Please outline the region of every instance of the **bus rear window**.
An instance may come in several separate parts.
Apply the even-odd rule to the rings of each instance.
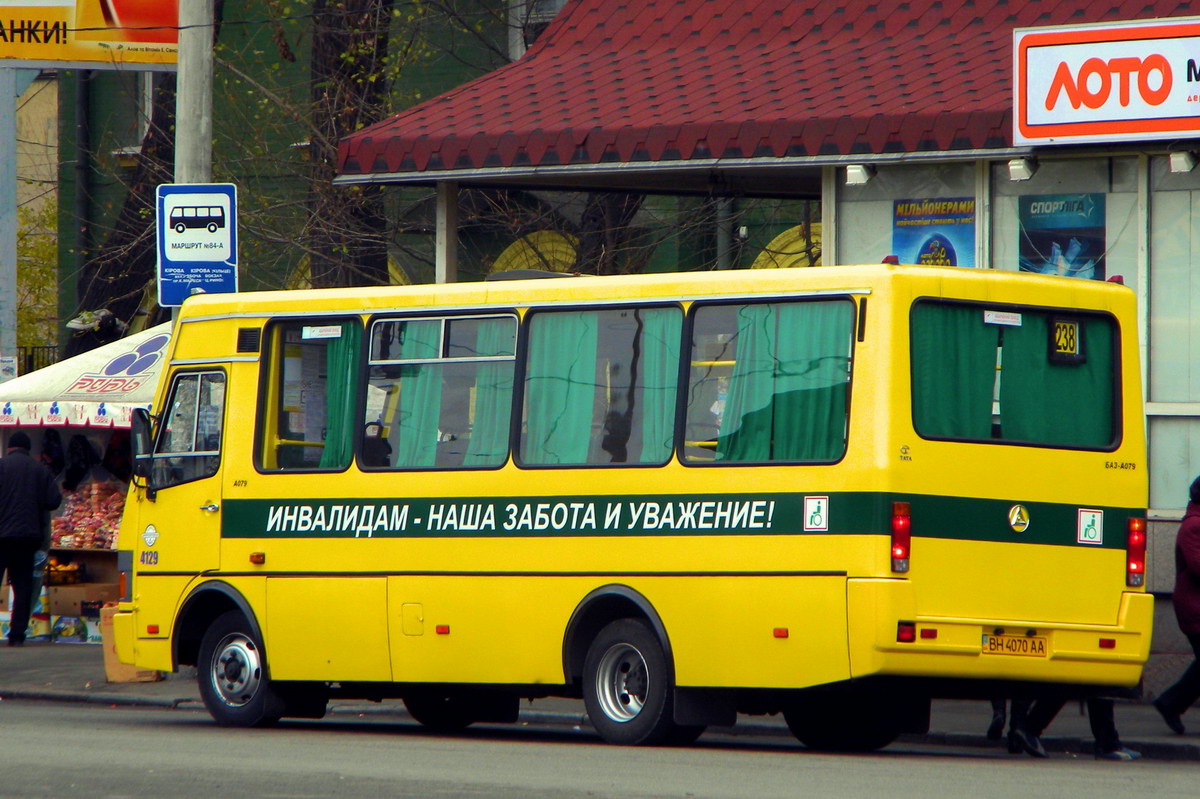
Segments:
[[[808,462],[834,462],[845,452],[854,313],[854,305],[847,299],[769,303],[705,305],[695,311],[692,335],[683,457],[685,463]]]
[[[924,300],[914,304],[911,315],[912,386],[913,424],[922,437],[1088,449],[1110,449],[1117,441],[1117,382],[1115,321],[1109,316],[1070,310],[955,303]]]

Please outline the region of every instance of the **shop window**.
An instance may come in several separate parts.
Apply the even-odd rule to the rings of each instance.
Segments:
[[[360,464],[367,469],[417,469],[498,468],[508,460],[517,322],[513,315],[500,316],[378,320],[371,327],[367,407],[361,434]]]
[[[1117,436],[1116,407],[1116,335],[1111,317],[1029,308],[993,308],[977,305],[921,301],[913,307],[911,322],[913,424],[922,437],[1106,450],[1114,445]]]
[[[832,462],[841,458],[846,446],[854,309],[851,301],[840,300],[702,306],[694,314],[686,412],[684,461],[690,463],[769,462]]]
[[[520,462],[526,466],[553,465],[661,464],[669,460],[674,447],[673,424],[677,390],[682,312],[676,307],[533,313],[530,318],[520,448]]]
[[[269,404],[264,427],[265,439],[262,443],[261,467],[265,470],[344,470],[352,460],[357,408],[361,329],[356,321],[326,323],[290,321],[274,325],[269,332],[270,352],[268,379],[272,384],[265,393]]]
[[[970,163],[940,164],[878,165],[868,182],[846,185],[844,168],[837,169],[838,229],[836,261],[843,264],[878,263],[887,255],[895,254],[900,263],[975,267],[977,221],[975,165]]]
[[[1200,267],[1200,168],[1179,172],[1172,171],[1167,155],[1149,158],[1150,188],[1150,279],[1146,298],[1150,312],[1146,315],[1150,353],[1147,386],[1150,469],[1150,507],[1166,513],[1169,518],[1179,519],[1188,500],[1188,488],[1200,462],[1200,419],[1196,416],[1195,403],[1200,402]]]
[[[1041,159],[1029,180],[1011,180],[1007,162],[992,164],[992,266],[996,269],[1102,280],[1119,274],[1125,284],[1135,288],[1138,240],[1137,209],[1137,158],[1116,158]]]
[[[225,395],[225,376],[222,372],[180,373],[174,377],[169,398],[162,419],[153,459],[151,484],[160,489],[215,475],[219,468]]]

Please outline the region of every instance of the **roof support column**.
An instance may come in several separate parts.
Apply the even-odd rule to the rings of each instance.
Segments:
[[[458,183],[443,181],[436,184],[435,276],[435,283],[452,283],[457,281],[458,241],[457,233],[458,223]]]
[[[839,264],[838,255],[838,181],[839,167],[826,165],[821,167],[822,171],[821,234],[821,265],[826,266]]]

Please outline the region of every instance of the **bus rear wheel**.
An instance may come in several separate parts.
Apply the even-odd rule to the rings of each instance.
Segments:
[[[463,730],[477,720],[474,705],[468,698],[460,694],[444,694],[420,693],[403,696],[404,704],[410,715],[423,726],[437,732],[455,732]]]
[[[823,694],[796,700],[783,713],[787,726],[794,736],[810,749],[841,752],[870,752],[885,747],[897,738],[902,731],[902,719],[887,706],[885,698],[874,693],[845,692],[834,694]]]
[[[610,743],[625,745],[645,745],[689,741],[702,731],[677,726],[673,719],[673,680],[662,644],[646,623],[636,619],[621,619],[604,626],[592,642],[585,657],[583,673],[583,697],[590,720],[602,738]]]
[[[199,689],[203,702],[215,721],[224,726],[249,727],[273,724],[281,718],[286,708],[285,702],[273,689],[266,675],[266,664],[261,643],[240,611],[230,611],[217,618],[205,633],[201,642],[197,667]]]

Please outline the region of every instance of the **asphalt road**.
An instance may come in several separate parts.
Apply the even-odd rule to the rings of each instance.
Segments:
[[[243,796],[259,799],[306,797],[548,799],[679,797],[712,799],[886,796],[890,799],[942,797],[1127,797],[1147,793],[1157,798],[1195,796],[1197,773],[1194,762],[1109,763],[1063,756],[1042,761],[986,750],[895,744],[877,755],[837,756],[808,752],[791,739],[705,737],[689,748],[625,748],[603,744],[590,731],[528,727],[486,727],[456,736],[432,736],[416,725],[379,717],[336,718],[319,722],[287,722],[271,730],[233,730],[216,727],[203,712],[63,704],[10,700],[0,703],[0,798],[48,797],[209,799]]]

